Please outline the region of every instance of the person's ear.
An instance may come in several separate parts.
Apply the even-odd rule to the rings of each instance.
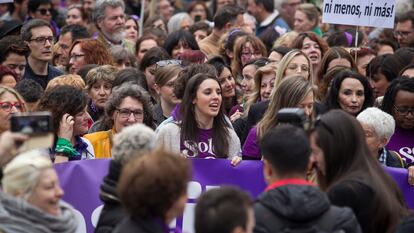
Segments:
[[[387,146],[388,140],[384,137],[380,139],[379,148],[381,148],[385,147],[386,144]]]
[[[271,177],[273,176],[274,172],[272,167],[269,161],[265,159],[263,159],[264,166],[263,167],[263,174],[266,181],[267,182],[270,178]]]
[[[156,84],[154,84],[153,88],[154,86],[154,89],[159,96],[160,94],[160,87]]]

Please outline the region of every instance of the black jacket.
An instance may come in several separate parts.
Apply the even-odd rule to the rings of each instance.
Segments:
[[[318,188],[313,186],[297,185],[285,185],[270,190],[260,195],[254,207],[255,211],[256,223],[254,230],[255,233],[275,232],[279,232],[289,226],[290,228],[307,225],[313,226],[313,222],[322,230],[329,232],[341,230],[348,233],[359,233],[361,230],[356,218],[350,208],[340,208],[331,205],[326,195]],[[316,224],[327,211],[331,211],[330,213],[328,224]]]
[[[131,217],[131,216],[126,218],[114,229],[113,233],[165,233],[165,232],[162,226],[154,221],[150,219],[143,219],[136,217]]]
[[[100,198],[103,202],[104,206],[101,213],[99,218],[98,223],[95,229],[95,233],[101,233],[112,232],[116,225],[120,223],[127,215],[121,204],[116,191],[119,178],[122,167],[117,161],[111,160],[109,167],[109,171],[108,175],[104,178],[103,183],[101,186]]]

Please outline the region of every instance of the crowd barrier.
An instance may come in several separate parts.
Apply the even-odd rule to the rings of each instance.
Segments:
[[[200,194],[206,190],[224,185],[235,185],[249,192],[253,197],[257,197],[266,187],[263,177],[262,168],[263,164],[259,161],[243,161],[239,166],[232,167],[229,160],[192,159],[193,171],[193,178],[187,187],[188,199],[183,217],[174,221],[172,224],[177,226],[187,233],[193,233],[193,216],[196,199]],[[107,174],[110,160],[106,159],[92,160],[76,161],[65,163],[55,165],[60,181],[61,185],[65,192],[63,199],[74,207],[77,211],[77,215],[80,226],[78,233],[92,232],[97,222],[103,204],[99,198],[99,192],[103,177]],[[385,168],[388,173],[394,178],[403,193],[408,206],[414,210],[414,187],[409,185],[407,182],[408,175],[406,169]]]

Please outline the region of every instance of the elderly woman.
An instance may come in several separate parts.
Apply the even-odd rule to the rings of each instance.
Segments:
[[[152,128],[154,127],[153,118],[153,107],[148,94],[143,88],[135,84],[126,83],[114,89],[105,107],[105,121],[111,129],[106,131],[101,131],[85,135],[85,136],[93,145],[96,158],[111,158],[112,140],[113,135],[121,132],[124,127],[138,123],[143,123]]]
[[[128,163],[141,156],[145,153],[150,152],[155,146],[155,132],[149,127],[142,124],[135,124],[124,128],[121,132],[114,136],[114,145],[112,151],[113,155],[113,159],[110,164],[108,174],[104,179],[101,188],[100,197],[104,204],[104,206],[98,221],[95,231],[97,233],[110,231],[127,216],[121,205],[118,193],[116,190],[121,172],[122,168]]]
[[[112,46],[109,50],[110,53],[113,59],[115,66],[120,70],[124,69],[128,67],[137,67],[137,60],[132,51],[120,45],[115,45],[117,46]]]
[[[10,120],[11,116],[13,113],[22,112],[26,112],[27,110],[26,108],[24,99],[13,89],[8,87],[2,86],[0,86],[0,134],[10,129],[11,125],[10,124]]]
[[[109,65],[113,64],[112,58],[104,44],[96,39],[80,39],[82,40],[77,40],[73,43],[71,48],[69,52],[70,57],[68,70],[72,74],[76,73],[84,66],[88,64],[105,65]]]
[[[394,133],[395,125],[395,121],[391,115],[382,111],[379,109],[374,107],[370,107],[358,114],[357,119],[360,122],[365,134],[365,139],[373,157],[378,159],[381,164],[385,166],[402,168],[405,166],[405,162],[402,159],[398,153],[389,150],[385,147]]]
[[[38,151],[31,151],[19,155],[8,164],[6,166],[3,171],[4,175],[2,180],[3,190],[0,194],[0,232],[22,232],[41,233],[64,232],[70,233],[76,231],[77,223],[75,216],[70,206],[61,201],[61,199],[64,193],[59,184],[58,177],[48,156],[42,154]]]
[[[107,101],[112,91],[112,87],[116,76],[117,69],[113,66],[105,65],[106,66],[101,66],[94,68],[87,73],[86,78],[86,89],[91,100],[88,106],[88,112],[94,121],[101,119],[104,114],[104,108]]]
[[[161,150],[157,150],[135,159],[129,162],[123,169],[118,186],[118,190],[121,201],[129,216],[123,219],[115,229],[113,233],[128,232],[168,232],[168,224],[176,218],[182,215],[187,199],[187,184],[190,180],[191,176],[191,169],[190,162],[177,154]]]
[[[43,96],[40,100],[38,106],[38,111],[50,111],[52,115],[54,132],[57,137],[56,147],[54,149],[56,153],[55,162],[61,162],[85,159],[92,159],[95,157],[93,148],[90,142],[87,139],[80,137],[88,132],[88,124],[89,116],[86,110],[88,98],[82,89],[73,86],[65,85],[57,86],[45,92]]]
[[[187,13],[183,12],[173,15],[171,18],[168,22],[167,25],[168,32],[171,33],[182,29],[184,30],[188,30],[189,28],[194,22],[190,15]]]

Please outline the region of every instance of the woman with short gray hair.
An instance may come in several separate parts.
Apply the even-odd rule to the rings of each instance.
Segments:
[[[367,144],[371,152],[372,156],[378,159],[381,164],[385,166],[403,168],[405,167],[405,162],[397,152],[389,150],[385,147],[394,133],[395,125],[395,121],[391,115],[379,109],[374,107],[370,107],[358,114],[357,119],[360,123],[364,131]]]

